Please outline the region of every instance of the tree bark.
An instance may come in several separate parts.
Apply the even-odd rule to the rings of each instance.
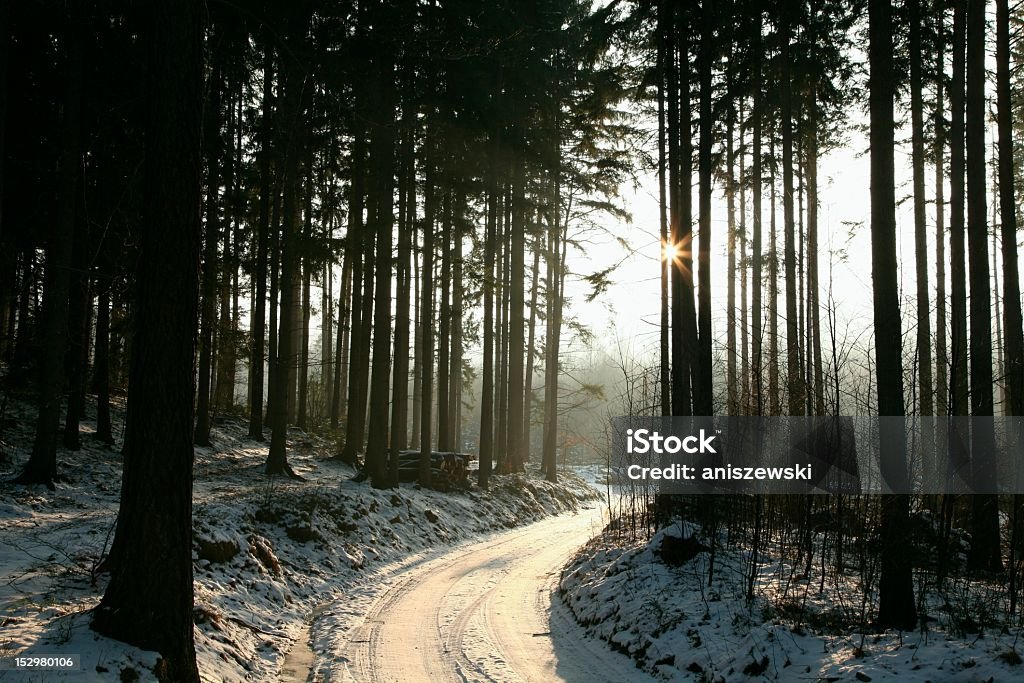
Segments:
[[[878,415],[882,417],[880,443],[882,476],[893,490],[906,490],[907,478],[905,446],[902,362],[902,347],[896,243],[894,138],[894,94],[892,20],[889,0],[869,0],[869,25],[871,188],[872,275],[874,294],[875,347]],[[909,500],[906,495],[888,495],[882,501],[881,540],[881,566],[879,584],[879,626],[910,630],[916,622],[911,560],[906,552]]]
[[[125,459],[120,510],[113,548],[120,548],[107,589],[93,616],[92,629],[161,655],[155,671],[160,680],[199,683],[194,644],[192,537],[193,420],[199,253],[201,238],[200,210],[202,75],[201,3],[195,0],[157,0],[147,4],[149,57],[144,208],[132,353],[131,394],[127,420],[131,436]]]
[[[966,21],[966,135],[967,225],[970,297],[970,395],[972,416],[985,418],[993,415],[993,398],[991,288],[989,267],[985,151],[985,3],[981,0],[967,0]],[[972,500],[972,543],[968,558],[968,568],[995,572],[1002,571],[997,497],[989,493],[995,490],[997,477],[995,452],[996,444],[993,423],[989,420],[972,420],[971,431],[972,477],[975,490],[985,491],[985,495],[975,495]]]
[[[21,484],[44,484],[52,489],[57,478],[56,452],[65,369],[64,359],[68,344],[68,301],[73,239],[76,221],[77,191],[80,174],[80,130],[83,60],[82,30],[77,10],[72,5],[67,34],[68,60],[63,98],[64,109],[59,132],[61,154],[57,174],[57,217],[46,252],[43,324],[40,336],[41,346],[39,353],[38,416],[32,453],[23,470],[14,481]]]
[[[269,30],[263,29],[263,93],[260,125],[259,186],[259,214],[256,239],[256,268],[253,278],[254,290],[253,294],[254,318],[252,337],[253,346],[250,361],[250,401],[249,438],[263,441],[263,410],[266,344],[266,314],[268,254],[270,226],[271,160],[272,151],[273,77],[273,53]]]

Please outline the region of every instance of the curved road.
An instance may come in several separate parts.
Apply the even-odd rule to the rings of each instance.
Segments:
[[[592,508],[575,515],[558,516],[484,541],[461,547],[399,573],[373,602],[361,621],[325,659],[340,663],[340,670],[318,672],[331,678],[362,683],[509,681],[535,682],[615,680],[619,681],[652,680],[636,669],[631,659],[610,650],[606,644],[586,637],[563,605],[551,597],[562,567],[576,549],[588,540],[601,525],[601,510]]]

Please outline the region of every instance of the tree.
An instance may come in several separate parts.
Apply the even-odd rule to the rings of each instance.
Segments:
[[[269,30],[263,30],[263,86],[260,127],[259,182],[259,213],[256,240],[256,265],[253,279],[255,287],[253,306],[252,353],[250,360],[250,405],[249,438],[263,441],[263,417],[264,373],[266,341],[266,313],[268,252],[270,236],[271,170],[273,115],[273,53]]]
[[[198,297],[198,268],[201,237],[200,208],[202,77],[202,4],[197,0],[155,0],[146,6],[149,57],[144,207],[130,378],[132,397],[127,418],[130,437],[126,450],[120,509],[112,554],[115,558],[110,582],[92,618],[93,630],[163,655],[156,672],[162,681],[199,682],[193,636],[192,535],[193,406]]]
[[[75,232],[77,196],[80,171],[80,127],[83,36],[79,9],[72,7],[66,30],[67,64],[64,98],[65,105],[60,128],[61,155],[57,175],[57,195],[58,217],[47,246],[45,273],[46,279],[39,368],[38,416],[32,453],[23,470],[14,481],[20,484],[44,484],[52,489],[57,476],[56,447],[65,377],[65,354],[68,344],[68,300],[73,238]]]
[[[970,395],[972,416],[985,418],[993,416],[993,390],[990,281],[988,241],[985,151],[985,45],[985,8],[983,0],[967,0],[966,21],[966,136],[967,224],[970,302]],[[995,434],[991,420],[972,420],[971,438],[972,478],[976,489],[984,492],[972,498],[972,542],[968,560],[969,568],[998,572],[1002,569],[997,498],[993,493],[996,481]]]
[[[282,184],[283,196],[280,248],[281,269],[280,280],[281,299],[275,374],[271,387],[271,441],[265,470],[267,474],[286,474],[291,477],[298,478],[288,463],[286,449],[288,413],[289,375],[293,373],[296,365],[296,350],[294,344],[295,303],[292,294],[298,281],[298,238],[300,218],[299,196],[301,151],[303,142],[303,76],[296,52],[297,46],[294,42],[288,59],[282,59],[281,76],[281,119],[285,126],[283,133],[285,142]],[[289,40],[298,42],[304,35],[309,16],[305,5],[293,6],[286,20]]]
[[[905,533],[909,520],[909,499],[906,495],[907,475],[903,422],[904,408],[898,273],[896,249],[894,134],[894,87],[892,23],[890,0],[869,0],[870,133],[871,153],[871,235],[878,415],[881,421],[880,454],[883,477],[898,493],[884,497],[881,524],[881,565],[878,622],[881,627],[914,628],[916,616],[910,560],[905,551]]]

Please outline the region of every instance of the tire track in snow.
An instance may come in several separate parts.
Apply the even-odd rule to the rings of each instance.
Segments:
[[[374,602],[361,621],[326,659],[342,663],[327,675],[330,680],[382,683],[441,681],[456,683],[513,683],[543,681],[652,680],[637,670],[633,662],[600,642],[589,639],[552,596],[560,570],[576,549],[588,540],[601,524],[601,510],[590,510],[574,516],[565,515],[548,519],[485,541],[464,546],[398,573]]]

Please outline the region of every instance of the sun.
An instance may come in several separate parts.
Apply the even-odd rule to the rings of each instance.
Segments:
[[[667,240],[662,243],[662,262],[670,261],[674,264],[681,265],[687,257],[691,256],[687,246],[687,241],[679,242],[674,242]]]

